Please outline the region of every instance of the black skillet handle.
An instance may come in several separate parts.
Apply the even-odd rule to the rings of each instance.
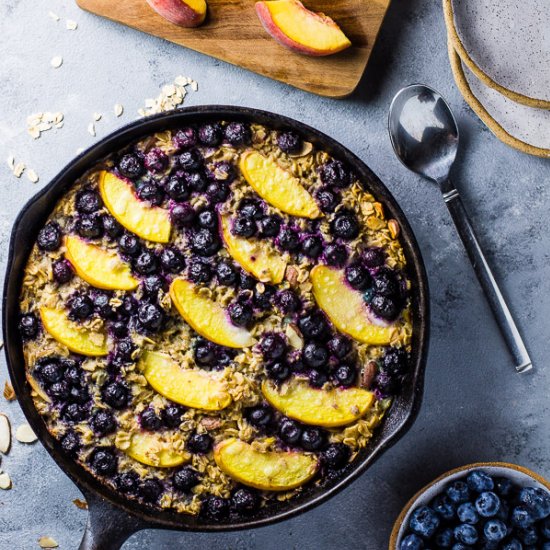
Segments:
[[[88,506],[88,518],[84,535],[79,550],[119,550],[127,539],[134,533],[148,527],[143,521],[119,509],[100,497],[90,493],[85,493],[86,499]]]

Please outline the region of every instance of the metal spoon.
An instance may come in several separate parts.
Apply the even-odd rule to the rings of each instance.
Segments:
[[[515,362],[517,372],[521,373],[529,371],[532,367],[532,362],[512,316],[483,253],[457,190],[449,179],[449,174],[458,150],[459,134],[455,119],[448,105],[438,92],[424,85],[411,85],[402,89],[395,95],[390,108],[388,126],[390,137],[395,153],[404,165],[412,171],[438,184],[480,283],[485,293],[494,315]]]

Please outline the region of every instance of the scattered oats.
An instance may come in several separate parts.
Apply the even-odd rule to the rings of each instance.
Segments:
[[[32,169],[28,169],[27,172],[27,177],[32,183],[36,183],[39,181],[39,177],[36,172]]]
[[[93,115],[94,120],[96,121],[100,121],[102,117],[102,114],[100,113],[95,112]]]
[[[22,162],[20,162],[16,164],[13,170],[13,175],[18,178],[20,178],[24,171],[26,167],[24,163]]]
[[[3,393],[4,398],[8,401],[12,401],[16,399],[16,397],[15,392],[10,382],[6,381],[5,384],[4,388]]]
[[[48,131],[54,127],[59,128],[63,126],[64,115],[60,112],[43,112],[33,114],[27,117],[27,132],[35,139],[39,138],[42,132]]]
[[[198,82],[194,80],[191,83],[191,87],[194,92],[198,91]]]
[[[8,417],[4,414],[0,412],[0,452],[4,454],[8,454],[11,444],[11,428],[10,423]]]
[[[19,442],[28,444],[33,443],[37,441],[37,437],[32,429],[29,424],[22,424],[17,428],[15,436]]]
[[[8,166],[12,172],[13,172],[15,165],[15,159],[14,155],[9,155],[7,159],[7,162]]]
[[[76,30],[78,26],[77,22],[73,20],[68,19],[66,22],[66,29],[69,30]]]
[[[60,56],[56,56],[52,58],[50,63],[53,68],[60,68],[63,63],[63,58]]]
[[[57,123],[61,123],[64,119],[64,114],[60,112],[58,112],[54,114],[54,122]]]
[[[55,125],[57,129],[59,129],[63,127],[64,126],[64,122],[60,122]]]
[[[83,152],[84,150],[84,148],[83,147],[79,147],[76,151],[77,154],[79,154]]]
[[[12,484],[10,476],[5,472],[1,472],[3,473],[0,473],[0,489],[7,490],[11,489],[12,488]]]
[[[86,510],[88,509],[88,505],[87,502],[77,498],[72,501],[74,503],[76,507],[82,510]]]
[[[93,122],[89,124],[87,129],[90,134],[95,137],[96,136],[95,125]]]
[[[42,536],[38,541],[39,546],[42,548],[56,548],[59,546],[57,542],[52,538],[48,536]]]
[[[167,84],[161,87],[161,92],[157,98],[149,98],[145,100],[145,107],[138,110],[138,113],[142,116],[147,116],[158,113],[173,110],[183,103],[187,92],[186,86],[190,85],[194,89],[198,89],[198,84],[190,78],[182,76],[177,76],[173,84]]]
[[[120,117],[123,113],[124,109],[122,105],[118,103],[114,105],[114,112],[117,117]]]
[[[33,139],[37,139],[40,137],[41,133],[41,131],[36,127],[30,127],[32,128],[28,128],[28,132]]]
[[[60,18],[58,15],[51,11],[49,11],[48,14],[51,19],[57,22],[58,20],[59,22]]]

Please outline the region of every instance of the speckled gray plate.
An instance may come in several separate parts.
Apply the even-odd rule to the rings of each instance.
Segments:
[[[464,63],[484,84],[497,90],[502,94],[512,100],[532,107],[550,108],[550,2],[544,0],[444,0],[445,17],[450,40]]]

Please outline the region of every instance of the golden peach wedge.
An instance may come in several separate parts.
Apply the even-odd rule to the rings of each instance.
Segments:
[[[316,13],[309,10],[299,0],[273,0],[271,1],[260,1],[255,4],[256,13],[265,29],[274,39],[282,45],[298,53],[313,56],[327,56],[341,51],[351,46],[351,42],[336,23],[329,17],[321,13]]]
[[[202,24],[206,18],[207,6],[205,0],[146,0],[150,7],[160,15],[170,22],[182,27],[196,27]]]
[[[253,275],[262,282],[281,283],[284,277],[287,263],[285,259],[279,254],[272,253],[260,242],[233,235],[230,228],[231,222],[229,216],[220,216],[223,240],[227,250],[236,262],[240,264],[243,269]]]
[[[201,370],[182,369],[179,365],[166,354],[155,352],[145,352],[141,357],[138,365],[149,384],[160,394],[172,401],[188,407],[211,411],[218,411],[223,409],[231,403],[231,398],[227,390],[227,386],[218,373]]]
[[[221,470],[240,483],[262,490],[279,491],[289,490],[300,486],[307,482],[316,474],[318,467],[318,462],[315,457],[297,452],[267,452],[263,453],[253,449],[251,445],[238,439],[231,438],[216,445],[214,452],[215,461]]]
[[[144,239],[155,242],[166,243],[170,240],[171,224],[169,212],[162,208],[148,205],[137,197],[130,183],[119,178],[112,173],[104,171],[100,173],[99,186],[100,192],[105,205],[112,215],[123,227]]]
[[[196,285],[184,279],[178,278],[173,281],[170,286],[170,296],[173,303],[184,320],[198,333],[205,338],[220,345],[235,348],[250,347],[256,342],[249,331],[232,323],[225,309],[210,298],[200,294]]]
[[[388,345],[391,341],[393,330],[392,326],[382,326],[372,323],[367,305],[363,299],[361,293],[354,290],[347,285],[343,271],[327,266],[318,265],[312,269],[310,275],[313,288],[313,293],[318,306],[322,309],[338,330],[366,344],[375,345]]]
[[[107,337],[105,332],[94,332],[70,320],[67,316],[65,311],[61,309],[42,307],[40,311],[41,320],[46,331],[56,340],[67,347],[70,351],[87,356],[104,356],[108,354]]]
[[[268,158],[256,151],[246,151],[240,157],[239,166],[244,178],[259,195],[270,204],[282,211],[294,216],[314,219],[320,217],[322,213],[313,197],[300,182],[298,178],[294,177],[291,173],[281,167],[273,160]]]
[[[374,395],[370,392],[360,388],[335,388],[327,390],[312,388],[306,381],[295,378],[279,387],[270,380],[265,380],[262,384],[262,391],[267,401],[275,408],[287,416],[303,423],[330,428],[344,426],[353,422],[364,415],[371,407],[374,401]]]
[[[89,243],[79,237],[70,235],[65,238],[66,251],[65,255],[79,276],[85,281],[96,288],[112,290],[132,290],[138,287],[139,281],[132,276],[130,265],[122,260],[115,252],[104,249]]]
[[[129,446],[125,450],[127,455],[141,463],[149,466],[165,468],[175,467],[189,461],[191,457],[186,451],[176,451],[173,447],[170,441],[170,432],[164,432],[160,434],[142,431],[132,434]]]

